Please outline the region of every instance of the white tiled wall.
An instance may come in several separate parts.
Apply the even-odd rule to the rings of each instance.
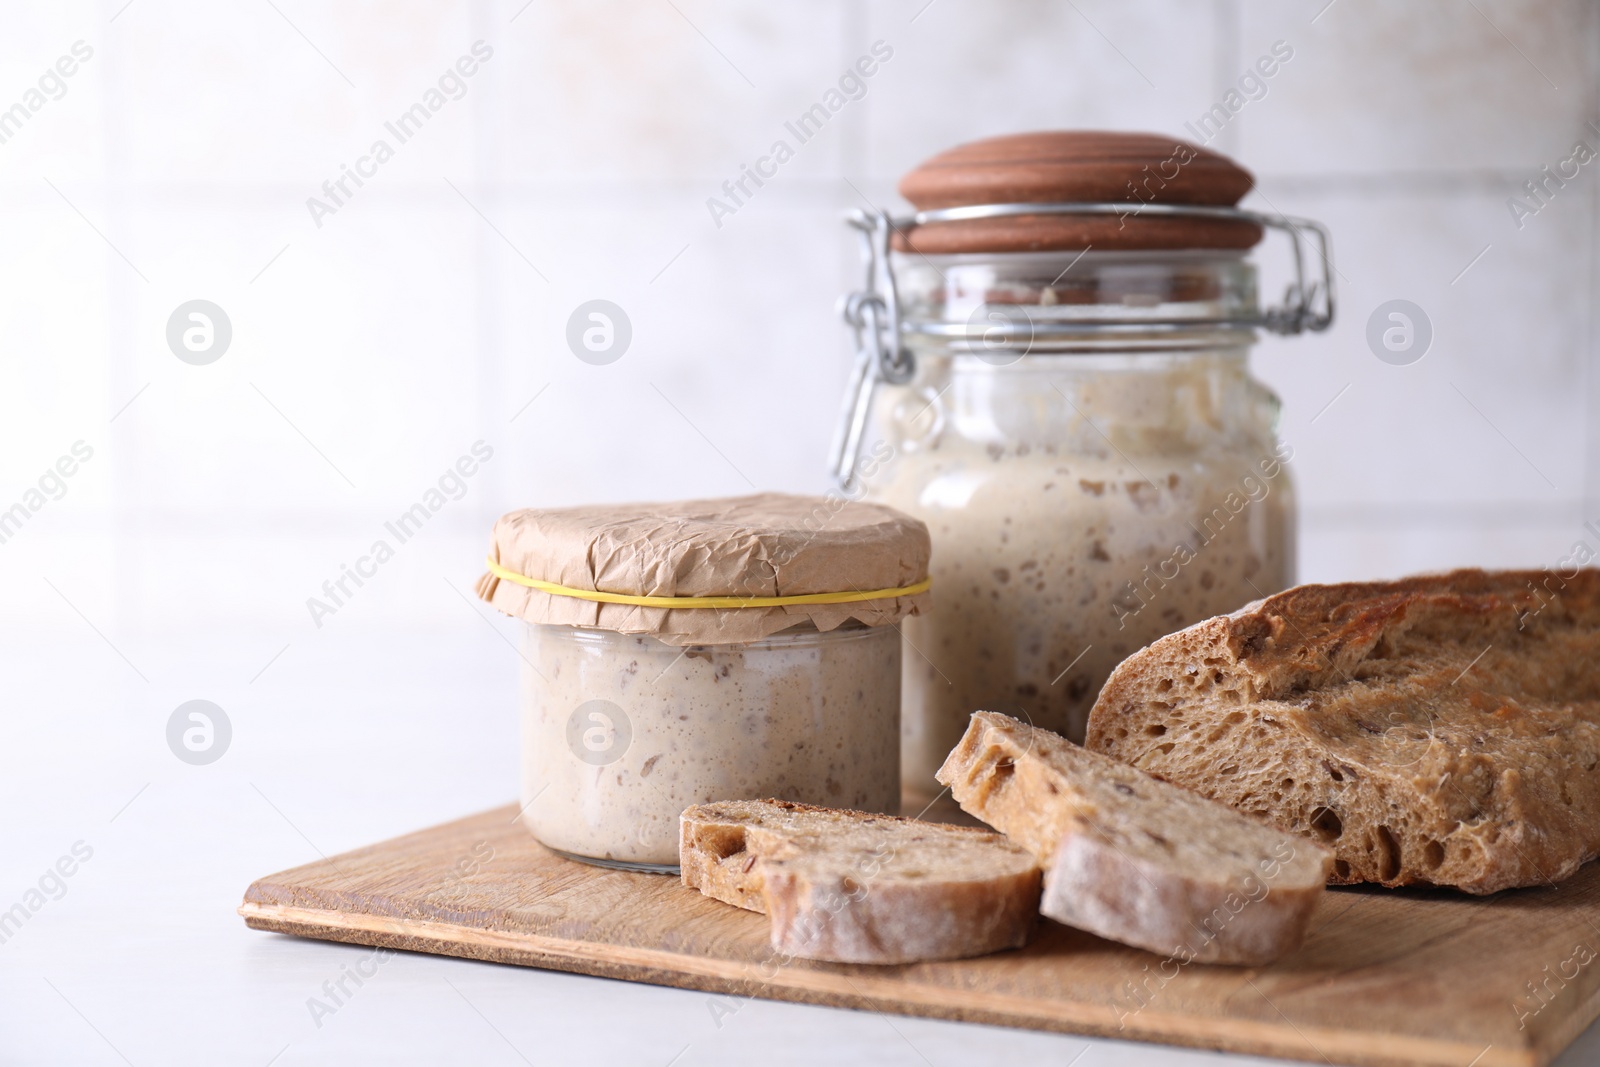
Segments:
[[[785,5],[706,0],[635,4],[480,2],[210,4],[172,0],[97,3],[17,5],[0,40],[0,107],[8,106],[79,39],[94,55],[0,152],[0,505],[8,505],[80,438],[95,456],[0,552],[6,626],[110,656],[86,621],[129,654],[189,635],[238,640],[241,658],[394,627],[482,629],[456,594],[474,576],[492,517],[516,505],[825,487],[823,459],[849,355],[833,302],[856,278],[855,250],[838,218],[847,206],[892,200],[896,176],[929,153],[981,135],[1038,128],[1103,127],[1183,132],[1279,40],[1294,53],[1214,141],[1259,174],[1256,206],[1319,217],[1334,230],[1342,302],[1337,327],[1324,337],[1262,340],[1256,369],[1283,396],[1303,504],[1302,574],[1324,580],[1458,565],[1552,562],[1600,511],[1594,303],[1598,161],[1519,230],[1505,200],[1580,139],[1600,149],[1600,15],[1583,0],[1434,3],[1354,0],[1079,3],[877,0]],[[496,451],[466,492],[321,631],[304,604],[478,439]],[[865,89],[739,211],[716,226],[705,204],[878,41],[892,49]],[[493,51],[454,99],[319,228],[305,206],[480,39]],[[1434,322],[1433,349],[1412,367],[1381,364],[1364,343],[1367,315],[1392,297],[1416,301]],[[571,309],[594,297],[620,303],[634,324],[633,346],[612,366],[580,364],[562,339]],[[209,367],[179,363],[163,339],[168,314],[193,297],[220,303],[235,327],[231,350]]]
[[[1280,393],[1302,501],[1301,575],[1315,580],[1557,560],[1600,510],[1600,378],[1594,372],[1598,161],[1518,230],[1505,199],[1580,138],[1599,148],[1600,16],[1591,0],[631,0],[10,0],[0,21],[0,116],[80,40],[94,53],[0,150],[0,515],[79,441],[94,454],[0,551],[0,910],[78,837],[97,848],[93,867],[0,953],[0,1058],[8,1062],[321,1062],[351,1054],[475,1061],[523,1048],[587,1049],[697,1044],[683,1065],[821,1039],[862,1060],[868,1015],[762,1005],[728,1030],[687,994],[488,969],[445,973],[446,961],[399,963],[328,1030],[303,1004],[336,969],[331,951],[245,931],[233,913],[242,889],[259,875],[502,803],[517,793],[514,627],[468,600],[494,517],[529,504],[827,488],[824,460],[851,354],[834,303],[860,272],[840,214],[851,206],[895,202],[894,181],[927,154],[988,134],[1077,126],[1182,133],[1278,41],[1294,55],[1213,142],[1259,173],[1258,207],[1323,218],[1336,238],[1342,306],[1331,334],[1260,342],[1255,369]],[[305,606],[477,441],[495,451],[455,500],[319,628]],[[720,228],[705,204],[877,43],[892,51],[856,98]],[[319,228],[305,206],[481,40],[493,52],[446,104]],[[909,1063],[967,1043],[993,1056],[1070,1063],[1078,1040],[906,1021],[884,1039]],[[1366,317],[1397,297],[1419,303],[1435,325],[1434,347],[1416,366],[1384,366],[1365,346]],[[217,302],[233,321],[233,346],[208,367],[182,364],[165,343],[167,317],[190,298]],[[565,347],[567,317],[590,298],[625,307],[635,339],[619,363],[590,367]],[[233,745],[208,767],[176,759],[165,732],[175,708],[198,696],[227,709]],[[1083,1062],[1156,1062],[1152,1049],[1101,1044]]]
[[[1544,565],[1600,518],[1600,379],[1594,373],[1599,160],[1519,230],[1504,201],[1576,140],[1600,148],[1600,16],[1591,0],[10,0],[0,18],[0,116],[81,40],[94,54],[0,147],[0,514],[79,442],[94,451],[51,500],[0,546],[0,910],[79,838],[93,842],[95,864],[2,954],[0,1060],[90,1063],[328,1062],[342,1050],[391,1060],[419,1048],[581,1048],[602,1060],[619,1040],[659,1045],[663,1061],[690,1036],[722,1030],[689,995],[444,966],[392,972],[325,1031],[304,998],[338,971],[318,948],[245,931],[233,914],[241,889],[262,874],[506,802],[517,790],[515,627],[469,600],[494,517],[518,505],[747,492],[752,486],[817,491],[850,355],[834,306],[858,281],[856,253],[841,211],[870,203],[893,204],[895,180],[943,147],[991,133],[1109,126],[1182,135],[1275,41],[1294,54],[1214,141],[1259,175],[1254,205],[1324,219],[1336,238],[1342,307],[1329,335],[1262,340],[1254,364],[1282,397],[1302,503],[1302,575],[1316,580],[1404,573],[1466,563]],[[305,606],[479,440],[495,450],[454,501],[319,628]],[[880,40],[892,53],[846,107],[734,215],[715,225],[705,203]],[[308,199],[482,40],[492,54],[429,121],[318,227]],[[696,1064],[748,1048],[832,1041],[832,1059],[872,1057],[851,1014],[750,1008],[724,1037],[694,1036]],[[910,1063],[966,1042],[990,1055],[1062,1063],[1084,1053],[1075,1039],[897,1023],[888,1043]],[[1366,346],[1366,319],[1381,302],[1402,297],[1422,305],[1437,334],[1424,360],[1402,368],[1380,363]],[[181,302],[205,298],[225,308],[235,331],[224,357],[206,367],[181,363],[166,346],[167,319]],[[572,356],[564,335],[581,302],[622,305],[635,336],[622,360],[591,367]],[[202,697],[231,718],[232,748],[204,767],[180,762],[166,740],[175,707]],[[1148,1047],[1098,1045],[1083,1062],[1156,1062]]]

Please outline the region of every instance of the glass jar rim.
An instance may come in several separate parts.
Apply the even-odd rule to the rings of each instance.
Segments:
[[[1027,252],[990,255],[969,253],[913,258],[896,264],[901,328],[906,344],[918,351],[941,349],[999,357],[1123,349],[1150,351],[1251,345],[1260,319],[1254,263],[1234,250],[1161,252],[1116,250],[1102,253]]]
[[[958,264],[988,262],[1018,262],[1032,259],[1076,262],[1082,260],[1093,262],[1187,262],[1222,259],[1250,261],[1251,249],[1221,249],[1195,248],[1173,249],[1112,249],[1096,250],[1091,247],[1077,250],[1041,250],[994,252],[926,253],[894,250],[889,254],[897,267],[916,261]]]

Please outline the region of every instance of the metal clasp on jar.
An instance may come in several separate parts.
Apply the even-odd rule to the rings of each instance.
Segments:
[[[856,353],[844,411],[833,443],[830,466],[839,485],[847,491],[854,488],[858,460],[877,383],[903,384],[910,381],[916,369],[912,353],[902,342],[898,291],[889,256],[889,237],[894,222],[886,212],[853,211],[847,216],[847,223],[858,230],[863,241],[866,275],[864,288],[848,295],[841,302],[841,315],[854,332]]]

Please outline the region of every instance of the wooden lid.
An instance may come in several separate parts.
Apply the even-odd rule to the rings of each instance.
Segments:
[[[1095,131],[1054,131],[1001,136],[967,143],[935,155],[904,175],[898,191],[919,210],[982,204],[1050,202],[1127,202],[1130,211],[1124,216],[1030,216],[927,224],[894,236],[895,249],[929,254],[1073,250],[1214,249],[1249,249],[1262,238],[1262,227],[1250,221],[1160,217],[1138,213],[1141,203],[1233,206],[1253,187],[1253,176],[1226,157],[1172,137],[1154,134]]]

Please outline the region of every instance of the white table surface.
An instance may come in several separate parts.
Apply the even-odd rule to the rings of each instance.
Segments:
[[[402,635],[382,642],[330,632],[297,641],[251,683],[284,641],[284,636],[223,634],[192,643],[118,638],[116,650],[85,629],[81,639],[9,643],[0,652],[5,686],[0,771],[4,834],[0,858],[0,911],[8,908],[79,840],[94,851],[53,898],[0,946],[0,1063],[98,1065],[384,1063],[707,1065],[761,1063],[960,1065],[1036,1063],[1093,1067],[1277,1062],[1212,1053],[763,1001],[750,1001],[731,1014],[709,994],[424,955],[396,954],[332,1015],[314,1019],[307,1001],[373,950],[251,931],[234,912],[248,883],[261,875],[508,802],[517,791],[514,655],[476,623],[471,630]],[[179,703],[198,697],[224,707],[234,728],[227,754],[209,766],[186,766],[165,745],[166,720]],[[1563,1067],[1600,1063],[1600,1027],[1591,1027],[1559,1062]]]

